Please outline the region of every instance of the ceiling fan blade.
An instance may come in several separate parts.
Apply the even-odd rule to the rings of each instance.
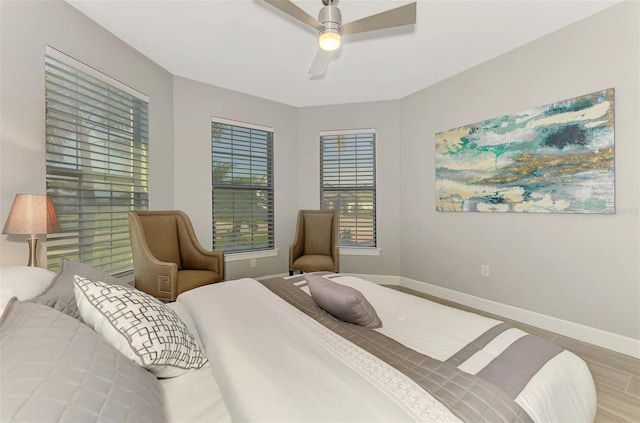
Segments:
[[[316,76],[324,75],[326,72],[333,52],[326,51],[318,47],[318,50],[312,63],[308,73],[309,75]]]
[[[343,35],[353,34],[371,31],[412,24],[416,23],[416,2],[383,12],[342,25],[342,31]]]
[[[314,28],[318,29],[322,27],[322,24],[315,18],[308,14],[303,10],[289,0],[264,0],[265,2],[287,14],[300,21]]]

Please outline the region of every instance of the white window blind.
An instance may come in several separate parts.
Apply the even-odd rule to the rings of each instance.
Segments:
[[[255,125],[214,118],[212,122],[212,170],[213,250],[235,253],[274,249],[273,156],[273,129]]]
[[[132,264],[127,215],[128,210],[144,210],[148,208],[148,98],[132,89],[61,53],[48,47],[45,59],[46,139],[47,192],[55,205],[61,230],[47,236],[47,258],[49,269],[56,270],[60,256],[86,263],[114,275],[132,271]]]
[[[321,178],[320,201],[321,209],[337,209],[339,214],[339,245],[345,247],[363,247],[367,248],[376,247],[376,209],[375,142],[376,137],[375,130],[357,130],[359,131],[325,132],[320,133],[321,155]]]

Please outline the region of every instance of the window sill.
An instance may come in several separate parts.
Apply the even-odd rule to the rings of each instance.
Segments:
[[[377,248],[354,248],[340,247],[340,255],[364,256],[379,256],[381,253],[381,249]]]
[[[229,262],[246,260],[253,259],[278,256],[279,249],[273,249],[271,250],[264,250],[251,252],[233,253],[225,254],[225,262]]]

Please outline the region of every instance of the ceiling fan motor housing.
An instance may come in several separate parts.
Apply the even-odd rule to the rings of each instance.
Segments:
[[[319,13],[318,17],[318,21],[322,23],[323,27],[320,29],[320,33],[327,32],[336,32],[341,35],[341,30],[342,18],[341,13],[338,7],[334,5],[334,3],[330,3],[329,5],[322,7]],[[337,4],[336,0],[335,4]]]

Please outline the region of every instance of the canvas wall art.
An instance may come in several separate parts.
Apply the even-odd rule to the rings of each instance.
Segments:
[[[435,137],[436,195],[436,211],[493,212],[583,213],[615,213],[614,150],[614,89],[610,88],[578,97],[438,133]]]

